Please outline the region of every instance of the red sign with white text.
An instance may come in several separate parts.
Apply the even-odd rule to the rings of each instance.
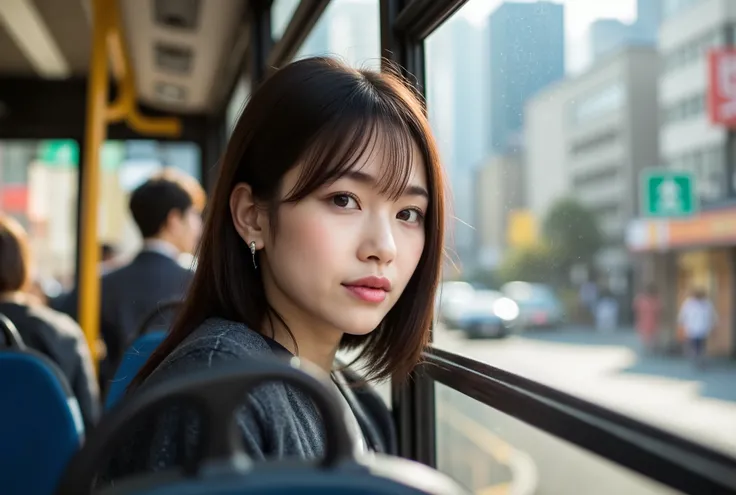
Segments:
[[[732,128],[736,128],[736,49],[730,48],[711,50],[709,56],[708,110],[711,123]]]

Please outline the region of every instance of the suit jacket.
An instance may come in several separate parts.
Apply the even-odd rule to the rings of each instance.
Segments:
[[[130,344],[143,320],[163,303],[183,299],[193,276],[193,271],[183,267],[175,260],[157,251],[143,250],[129,263],[103,275],[101,285],[100,333],[107,347],[107,356],[100,366],[100,379],[104,389],[107,380],[112,379],[126,349]],[[78,295],[76,289],[61,300],[59,309],[77,319]],[[163,314],[159,324],[165,324]]]

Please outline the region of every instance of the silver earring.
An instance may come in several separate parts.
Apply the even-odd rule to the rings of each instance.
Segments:
[[[256,245],[255,241],[251,241],[249,245],[252,257],[254,269],[257,269],[256,258],[255,259],[256,251]]]

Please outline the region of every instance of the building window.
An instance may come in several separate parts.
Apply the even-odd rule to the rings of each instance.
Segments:
[[[699,117],[704,114],[706,106],[706,97],[703,93],[688,97],[680,100],[663,109],[662,114],[663,125],[671,124]]]
[[[705,204],[715,203],[724,199],[726,195],[725,158],[723,147],[710,147],[685,153],[669,160],[668,167],[673,170],[693,173],[696,183],[696,190],[700,201]]]
[[[570,150],[573,155],[579,155],[587,153],[602,147],[609,146],[617,141],[619,137],[619,131],[616,129],[612,129],[586,138],[573,143]]]
[[[626,94],[624,86],[620,83],[616,82],[605,87],[579,101],[573,103],[572,108],[572,115],[573,123],[578,125],[614,112],[624,106]]]
[[[689,40],[672,50],[664,56],[664,72],[672,72],[681,69],[706,58],[708,51],[712,48],[724,45],[724,41],[723,30],[719,28],[708,32],[703,35],[691,40]]]

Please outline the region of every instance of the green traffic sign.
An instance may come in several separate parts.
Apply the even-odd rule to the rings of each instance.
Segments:
[[[695,189],[695,180],[692,174],[685,172],[681,172],[653,169],[642,172],[642,211],[645,216],[666,217],[680,217],[693,215],[697,210],[697,201]]]
[[[39,147],[38,156],[39,160],[51,166],[57,166],[66,167],[79,165],[79,147],[76,141],[72,140],[47,140],[41,142]]]

